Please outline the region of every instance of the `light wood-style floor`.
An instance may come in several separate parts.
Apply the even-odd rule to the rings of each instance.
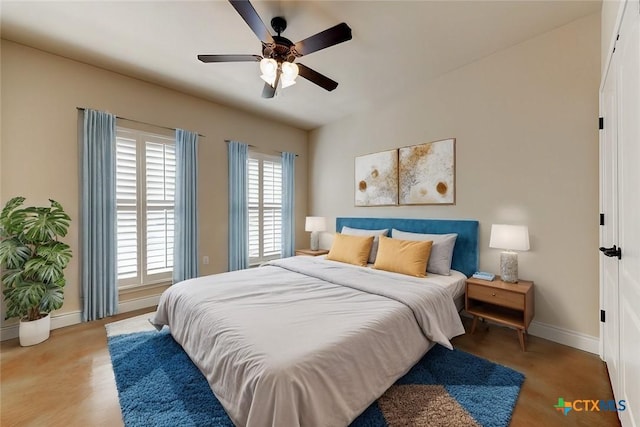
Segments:
[[[0,349],[0,387],[1,409],[0,423],[3,427],[16,426],[121,426],[122,422],[115,383],[106,342],[104,324],[150,311],[143,310],[85,324],[54,330],[48,341],[33,347],[21,348],[17,339],[3,342]],[[464,335],[453,340],[455,347],[513,368],[525,374],[526,378],[513,415],[511,426],[618,426],[617,414],[609,412],[570,412],[566,417],[552,407],[561,396],[568,401],[582,399],[613,399],[604,363],[597,356],[535,337],[530,337],[526,353],[521,351],[515,330],[482,323],[474,335]],[[470,331],[470,322],[465,318],[465,327]]]

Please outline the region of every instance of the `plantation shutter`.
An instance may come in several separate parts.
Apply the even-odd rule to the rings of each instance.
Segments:
[[[260,258],[260,161],[255,158],[249,158],[247,171],[248,175],[248,216],[249,224],[248,235],[249,263],[259,262]]]
[[[119,134],[116,140],[116,188],[117,210],[117,281],[136,278],[138,274],[137,225],[137,198],[136,139],[123,136]]]
[[[175,179],[176,160],[175,151],[175,140],[166,137],[118,127],[116,141],[117,255],[117,278],[119,287],[130,287],[169,282],[172,276],[173,264]]]
[[[267,258],[280,257],[281,249],[281,214],[282,198],[281,194],[282,188],[282,169],[280,160],[279,162],[264,160],[263,165],[263,257]]]
[[[257,153],[250,152],[248,163],[248,203],[249,225],[249,263],[254,265],[267,260],[281,257],[282,187],[282,167],[280,158]]]
[[[174,209],[175,179],[175,145],[147,141],[145,144],[146,158],[146,249],[147,275],[170,272],[173,266]]]

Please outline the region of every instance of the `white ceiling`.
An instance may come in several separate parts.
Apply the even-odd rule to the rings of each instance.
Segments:
[[[285,16],[289,26],[282,35],[295,42],[341,22],[346,22],[353,30],[353,40],[300,58],[300,62],[339,82],[337,90],[328,92],[300,77],[295,86],[286,89],[273,99],[261,99],[263,82],[259,77],[259,63],[203,64],[195,58],[199,54],[261,54],[260,42],[242,19],[227,1],[48,1],[42,2],[1,0],[1,29],[3,38],[165,86],[220,103],[234,106],[274,118],[304,129],[312,129],[358,111],[380,104],[390,97],[410,90],[415,83],[425,81],[601,9],[600,1],[285,1],[252,1],[253,5],[267,26],[273,16]]]

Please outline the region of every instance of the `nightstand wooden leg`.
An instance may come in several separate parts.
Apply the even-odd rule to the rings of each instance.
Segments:
[[[524,334],[524,330],[522,329],[518,329],[518,335],[522,351],[526,351],[525,340]]]
[[[473,334],[475,332],[477,324],[478,316],[474,315],[473,317],[473,321],[471,330],[471,334]]]

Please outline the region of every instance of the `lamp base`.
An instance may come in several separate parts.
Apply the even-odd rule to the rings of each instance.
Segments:
[[[503,282],[512,283],[518,283],[518,271],[517,252],[505,252],[507,251],[501,253],[500,260],[500,266],[501,278]]]
[[[314,231],[311,232],[310,243],[310,249],[314,251],[317,251],[319,248],[319,233]]]

